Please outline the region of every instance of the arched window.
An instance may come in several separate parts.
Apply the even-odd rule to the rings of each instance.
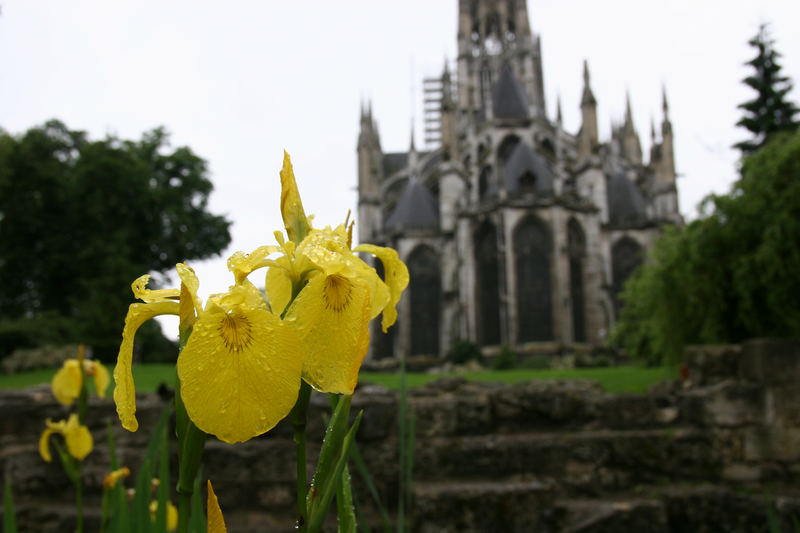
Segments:
[[[478,190],[479,194],[479,198],[482,200],[488,197],[494,190],[492,179],[492,166],[485,166],[481,171],[479,178]]]
[[[521,139],[517,136],[512,134],[505,137],[498,146],[497,153],[498,160],[501,168],[504,166],[511,154],[519,143]]]
[[[536,178],[533,172],[528,169],[519,179],[518,193],[523,194],[530,194],[535,193],[536,189]]]
[[[578,221],[571,217],[568,223],[567,228],[570,283],[571,306],[573,329],[573,341],[578,342],[586,342],[585,302],[584,283],[585,235]]]
[[[622,303],[620,299],[620,295],[625,283],[643,261],[644,255],[643,249],[641,245],[630,237],[623,237],[612,246],[612,295],[615,314],[618,318]]]
[[[501,340],[500,329],[499,276],[499,266],[497,244],[497,232],[495,226],[489,222],[485,222],[478,230],[475,236],[477,321],[477,340],[480,345],[499,345]]]
[[[410,255],[407,261],[410,279],[409,295],[410,299],[411,345],[411,355],[439,355],[440,288],[441,284],[439,261],[436,252],[427,246],[418,246]]]
[[[395,332],[398,327],[397,323],[388,329],[388,333],[383,333],[381,324],[381,320],[373,320],[371,324],[372,330],[372,336],[373,358],[380,359],[394,356],[394,342]],[[383,263],[379,260],[375,260],[375,268],[380,278],[385,279]]]
[[[515,258],[518,336],[518,342],[537,341],[553,340],[553,327],[550,266],[551,262],[551,239],[549,230],[545,224],[532,216],[526,218],[516,226],[513,237]]]

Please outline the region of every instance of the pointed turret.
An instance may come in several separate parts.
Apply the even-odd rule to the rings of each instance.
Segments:
[[[669,107],[665,87],[662,87],[662,94],[663,102],[662,106],[663,112],[663,117],[661,126],[662,142],[661,152],[662,162],[661,180],[674,182],[676,176],[674,158],[673,138],[672,127],[669,117]]]
[[[359,230],[359,241],[366,242],[372,240],[379,229],[380,220],[379,216],[380,186],[383,179],[382,168],[383,153],[381,147],[378,131],[372,115],[371,102],[361,103],[360,128],[357,146],[358,168],[358,181],[359,203],[358,208]]]
[[[562,118],[562,112],[560,94],[557,95],[556,114],[556,122],[559,127],[561,127],[563,121]]]
[[[630,94],[626,93],[626,107],[625,120],[622,129],[622,145],[624,157],[631,163],[639,166],[642,162],[642,153],[640,140],[633,121]]]
[[[580,157],[588,157],[594,150],[598,143],[598,134],[596,101],[591,89],[588,62],[584,59],[583,70],[583,74],[584,84],[581,105],[582,123],[578,138],[578,151]]]

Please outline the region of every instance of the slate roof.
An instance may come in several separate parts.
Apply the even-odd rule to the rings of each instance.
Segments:
[[[438,203],[428,188],[416,179],[412,178],[401,195],[393,211],[386,221],[385,225],[387,229],[439,229],[439,222]]]
[[[637,227],[645,223],[647,219],[646,210],[646,203],[640,190],[632,181],[627,178],[624,172],[617,172],[609,177],[607,189],[607,195],[610,224],[619,227]]]
[[[510,65],[506,63],[501,68],[499,77],[493,89],[493,110],[495,118],[506,119],[528,119],[528,104],[525,90],[515,75]]]
[[[520,141],[512,151],[504,166],[504,171],[506,182],[506,188],[509,193],[517,192],[520,188],[520,180],[528,171],[535,176],[535,192],[540,195],[552,195],[554,177],[553,173],[545,159],[534,151],[527,143]]]

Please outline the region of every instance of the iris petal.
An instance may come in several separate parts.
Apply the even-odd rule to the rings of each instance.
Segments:
[[[227,297],[213,297],[202,316],[195,325],[191,337],[179,357],[177,366],[182,398],[190,417],[199,429],[229,443],[241,442],[268,431],[287,415],[295,403],[299,388],[302,360],[295,332],[265,308],[230,304],[237,301],[252,302],[249,298],[243,298]]]
[[[286,270],[279,267],[271,267],[267,270],[266,279],[266,291],[270,304],[273,313],[279,316],[283,313],[292,296],[292,282],[286,274]]]
[[[300,242],[305,238],[306,234],[310,228],[310,223],[306,217],[296,182],[289,154],[284,151],[283,169],[280,171],[281,187],[281,202],[280,204],[282,216],[287,233],[290,239],[295,242]]]
[[[207,516],[207,533],[227,533],[227,529],[224,520],[224,518],[210,480],[207,481]]]
[[[79,460],[83,460],[92,450],[93,446],[93,439],[87,427],[82,425],[66,430],[64,434],[68,451],[71,456]]]
[[[357,278],[345,278],[341,275],[327,276],[320,273],[312,278],[293,303],[287,315],[297,329],[304,357],[303,378],[318,391],[345,394],[352,394],[357,382],[360,365],[367,353],[369,342],[369,319],[371,298],[368,287]]]
[[[51,462],[52,460],[49,445],[49,439],[51,435],[55,432],[53,429],[47,428],[42,432],[39,442],[39,451],[40,455],[45,462]]]
[[[97,393],[100,398],[105,398],[106,392],[110,382],[110,377],[106,368],[100,362],[93,362],[94,368],[94,374],[93,376],[95,388]]]
[[[65,406],[70,406],[79,395],[82,384],[82,375],[79,362],[75,359],[67,359],[56,373],[51,383],[52,392],[58,401]]]
[[[180,292],[178,289],[163,289],[151,290],[146,288],[151,276],[146,274],[138,278],[132,283],[131,288],[136,298],[148,303],[168,299],[178,299]]]
[[[396,251],[391,248],[367,244],[361,244],[353,250],[357,252],[367,252],[376,256],[382,261],[384,269],[384,280],[390,291],[390,299],[388,305],[383,309],[382,327],[383,333],[387,332],[388,328],[395,323],[397,316],[396,306],[400,299],[403,291],[408,286],[409,280],[409,275],[407,267],[400,259]]]
[[[130,431],[137,431],[138,423],[135,416],[136,407],[135,402],[135,386],[132,373],[132,364],[134,337],[137,330],[144,322],[156,316],[171,314],[179,315],[179,303],[166,301],[143,304],[131,304],[126,317],[122,337],[122,341],[113,375],[116,385],[113,395],[119,417],[123,427]]]

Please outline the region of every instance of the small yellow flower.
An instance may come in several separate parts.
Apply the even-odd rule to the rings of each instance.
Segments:
[[[199,429],[229,443],[245,441],[269,430],[288,414],[295,403],[299,387],[302,364],[296,333],[269,309],[260,291],[246,280],[231,287],[228,292],[211,296],[204,309],[197,295],[198,283],[194,271],[180,263],[176,268],[197,316],[191,335],[178,358],[177,367],[182,399],[190,418]],[[114,376],[117,384],[114,396],[122,426],[134,432],[139,427],[135,415],[135,392],[131,370],[133,335],[143,321],[159,314],[177,314],[180,306],[174,299],[179,297],[180,291],[147,291],[144,284],[134,282],[134,291],[139,297],[146,296],[145,303],[130,306]]]
[[[224,520],[224,518],[210,480],[208,480],[207,485],[207,533],[227,533],[227,529]]]
[[[51,384],[52,391],[57,400],[65,406],[70,406],[79,397],[83,381],[84,374],[93,378],[96,391],[99,397],[104,398],[110,381],[109,373],[101,363],[81,358],[75,359],[67,359],[53,377]],[[83,372],[81,372],[81,362],[83,366]]]
[[[64,437],[66,444],[68,453],[73,457],[79,460],[83,460],[92,450],[93,446],[93,438],[87,427],[80,424],[77,414],[72,414],[67,421],[52,422],[49,418],[46,421],[46,427],[41,436],[39,442],[39,452],[44,461],[49,462],[52,460],[49,445],[49,439],[52,434],[56,433],[60,434]]]
[[[130,469],[126,466],[113,471],[106,475],[104,479],[103,484],[104,490],[108,490],[114,487],[119,480],[129,477],[130,473]]]
[[[176,531],[178,524],[178,510],[171,502],[167,501],[166,527],[167,531]],[[149,510],[151,515],[151,521],[155,521],[157,516],[158,508],[158,500],[152,500],[149,506]]]

